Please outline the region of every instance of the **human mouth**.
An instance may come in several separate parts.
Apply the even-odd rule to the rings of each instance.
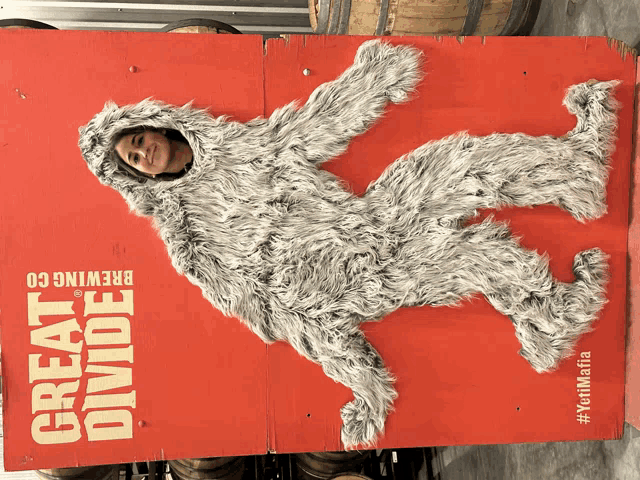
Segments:
[[[152,153],[150,157],[150,164],[153,165],[155,159],[155,155],[157,147],[155,145],[152,152]]]

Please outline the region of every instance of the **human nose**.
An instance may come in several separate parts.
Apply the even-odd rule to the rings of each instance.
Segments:
[[[149,158],[150,150],[150,145],[148,146],[141,145],[139,146],[134,146],[133,153],[138,155],[147,159]]]
[[[133,154],[137,154],[140,156],[146,157],[146,149],[141,146],[133,146],[132,151]]]

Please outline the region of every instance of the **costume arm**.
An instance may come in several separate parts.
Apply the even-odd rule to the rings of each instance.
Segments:
[[[354,400],[344,405],[341,410],[343,425],[341,431],[341,439],[345,449],[353,449],[359,446],[371,447],[383,431],[386,418],[397,395],[393,386],[394,378],[385,366],[382,359],[357,326],[357,322],[344,318],[321,317],[315,319],[293,318],[286,322],[289,326],[284,335],[289,343],[303,356],[320,365],[327,376],[351,389],[354,395]]]
[[[294,103],[275,111],[267,122],[273,138],[285,147],[297,149],[311,162],[317,165],[344,152],[351,138],[362,133],[380,117],[387,102],[400,103],[408,100],[408,94],[413,91],[421,76],[421,51],[409,46],[393,46],[375,39],[362,44],[356,54],[354,64],[335,80],[321,85],[313,92],[304,106],[298,110]]]

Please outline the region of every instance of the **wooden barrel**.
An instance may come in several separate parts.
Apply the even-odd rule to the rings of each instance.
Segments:
[[[298,480],[306,480],[329,479],[334,477],[338,474],[351,473],[359,474],[362,471],[363,465],[370,455],[370,452],[317,452],[313,453],[303,453],[295,455],[295,460],[297,476]]]
[[[541,0],[352,0],[309,0],[310,22],[315,34],[386,35],[528,35],[531,31],[539,12]]]
[[[369,477],[359,474],[348,473],[346,474],[341,474],[337,476],[331,478],[331,480],[374,480]]]
[[[245,471],[246,461],[246,457],[215,457],[213,458],[182,459],[168,462],[172,473],[180,480],[241,480]]]
[[[27,19],[15,18],[10,19],[4,19],[0,20],[0,28],[17,29],[57,29],[57,28],[48,24],[41,22]]]
[[[39,478],[46,480],[119,480],[119,475],[120,465],[104,465],[102,466],[63,468],[35,470]]]
[[[195,18],[191,19],[182,20],[168,24],[160,30],[161,32],[182,33],[204,33],[227,34],[241,34],[241,32],[230,25],[210,19]]]

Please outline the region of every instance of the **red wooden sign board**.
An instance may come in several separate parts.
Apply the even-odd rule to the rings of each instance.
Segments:
[[[148,220],[131,215],[118,193],[100,185],[84,164],[77,146],[77,131],[110,99],[121,105],[151,96],[176,105],[195,99],[194,105],[244,122],[294,100],[304,101],[317,85],[335,78],[350,65],[363,37],[293,37],[268,41],[264,50],[261,37],[245,36],[85,32],[3,31],[0,36],[4,54],[0,60],[0,151],[4,168],[0,180],[0,256],[5,468],[15,470],[163,459],[341,449],[339,408],[351,399],[351,392],[281,342],[268,347],[238,322],[215,311],[196,288],[173,270],[163,245]],[[502,210],[496,216],[508,220],[524,246],[549,253],[553,274],[562,281],[572,282],[571,263],[576,252],[598,246],[611,255],[607,306],[591,332],[581,339],[574,356],[553,373],[538,375],[517,353],[519,346],[510,322],[479,297],[459,308],[405,308],[364,330],[397,379],[398,398],[378,447],[392,447],[614,438],[621,433],[624,413],[627,226],[635,71],[634,58],[622,57],[601,38],[456,38],[394,37],[391,42],[413,44],[425,51],[427,75],[411,103],[389,107],[383,119],[325,167],[344,178],[358,194],[391,162],[425,142],[465,129],[477,136],[494,132],[563,135],[576,123],[561,104],[566,87],[591,79],[619,79],[619,134],[608,191],[609,214],[597,221],[580,225],[565,212],[553,207]],[[586,354],[590,361],[588,416],[580,417],[578,378]],[[65,343],[83,341],[81,351],[60,350]]]

